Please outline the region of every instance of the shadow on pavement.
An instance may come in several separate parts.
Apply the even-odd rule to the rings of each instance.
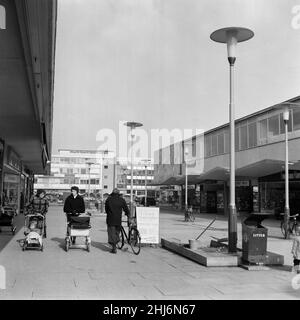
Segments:
[[[65,238],[59,238],[55,237],[50,239],[53,241],[58,242],[59,246],[61,249],[65,249]]]
[[[291,272],[292,268],[292,266],[288,265],[277,266],[275,265],[273,266],[271,265],[267,266],[271,269],[279,271],[282,271]]]
[[[11,227],[1,227],[0,238],[0,252],[4,249],[9,242],[16,236],[11,233]],[[15,233],[17,234],[22,228],[24,221],[24,216],[20,214],[14,218],[14,225],[16,226],[16,230]]]
[[[109,244],[98,242],[92,241],[91,243],[92,247],[99,249],[103,250],[101,251],[105,251],[107,252],[111,251],[111,248],[107,245]]]

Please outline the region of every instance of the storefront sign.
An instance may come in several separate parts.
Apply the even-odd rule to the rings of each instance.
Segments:
[[[236,187],[240,187],[249,186],[249,181],[247,180],[243,181],[236,181]]]
[[[141,237],[141,243],[148,244],[158,244],[159,242],[159,208],[155,207],[136,207],[137,227],[140,233]]]
[[[5,173],[4,178],[4,182],[9,183],[19,183],[20,181],[20,177],[18,175],[10,174]]]

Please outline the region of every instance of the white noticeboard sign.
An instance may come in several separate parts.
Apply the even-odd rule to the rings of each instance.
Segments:
[[[136,207],[137,228],[138,228],[141,238],[141,243],[148,244],[159,244],[159,208],[155,207]]]

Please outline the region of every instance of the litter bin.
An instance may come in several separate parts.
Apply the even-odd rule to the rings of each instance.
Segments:
[[[261,225],[262,220],[267,217],[260,215],[252,215],[245,219],[242,225],[242,260],[246,262],[257,264],[266,263],[267,247],[267,229]]]

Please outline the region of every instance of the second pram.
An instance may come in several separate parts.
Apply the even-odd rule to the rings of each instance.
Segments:
[[[65,240],[65,250],[68,251],[70,247],[71,248],[86,248],[89,253],[91,245],[90,230],[91,226],[90,223],[90,215],[92,214],[86,213],[88,214],[82,213],[82,214],[70,215],[72,214],[67,214],[67,234]],[[76,244],[76,238],[78,237],[83,237],[84,239],[84,244]]]

